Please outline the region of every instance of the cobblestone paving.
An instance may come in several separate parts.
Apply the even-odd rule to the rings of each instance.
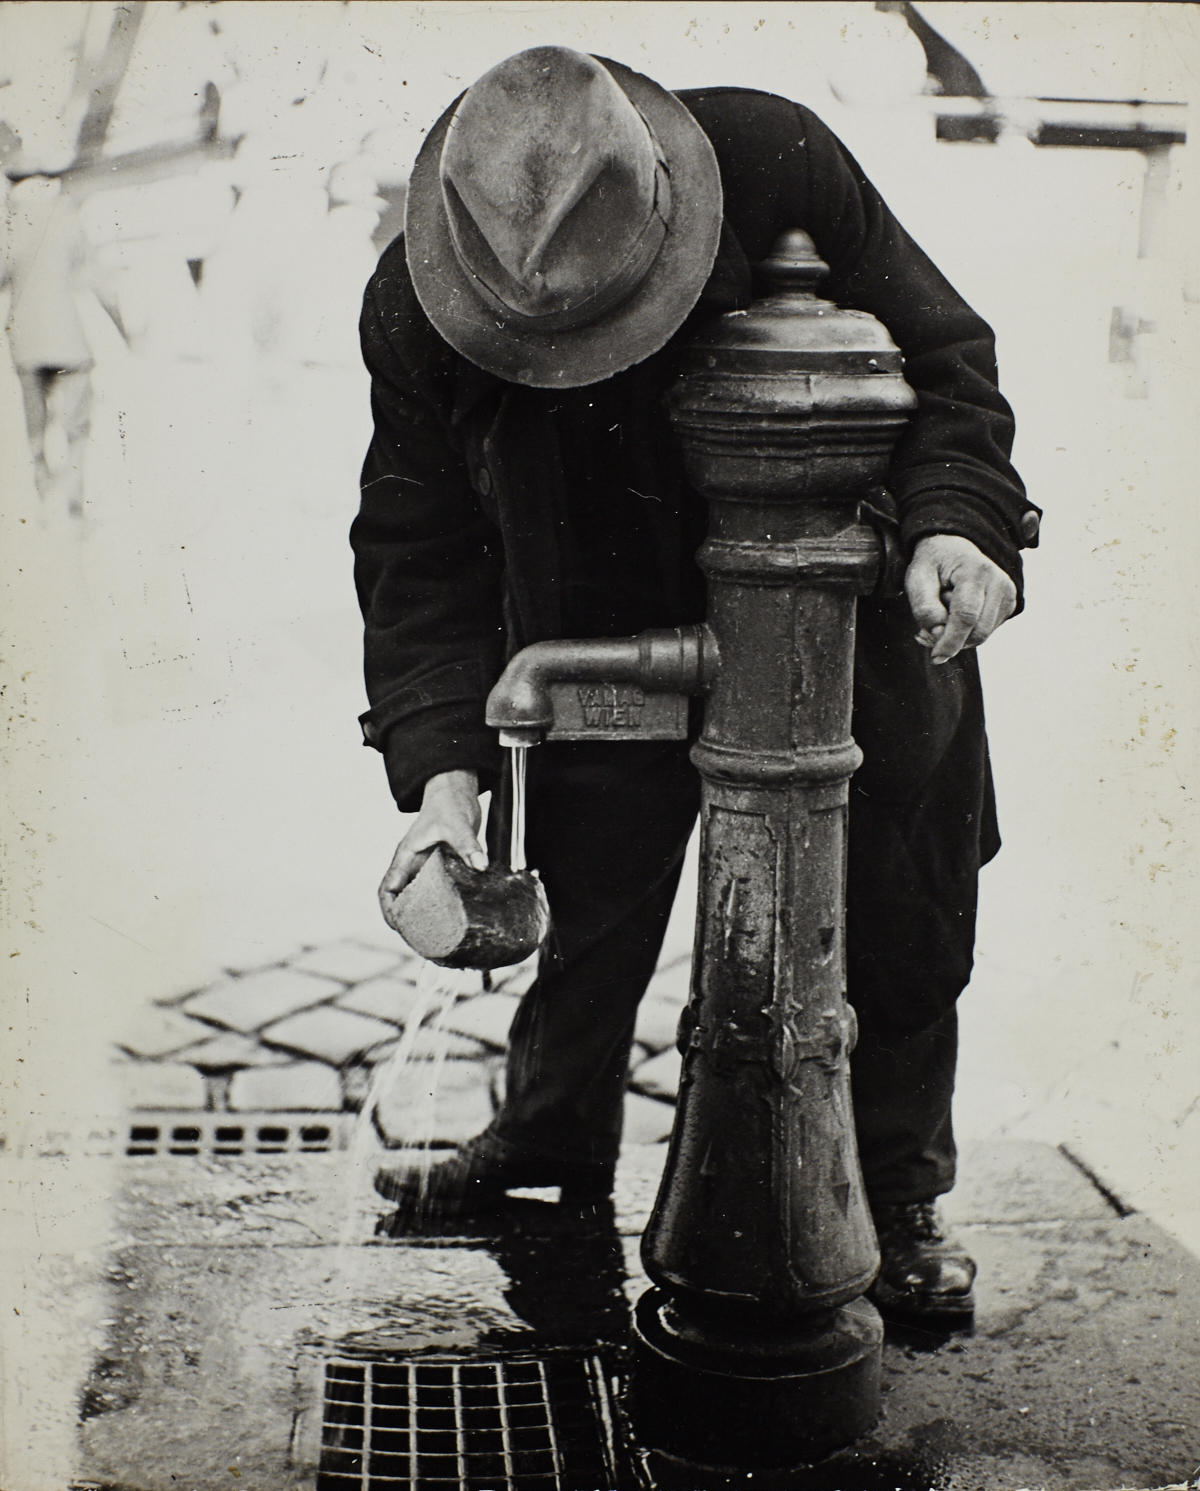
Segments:
[[[374,1075],[402,1045],[406,1058],[399,1079],[374,1092],[376,1126],[386,1143],[456,1144],[488,1123],[503,1092],[503,1054],[511,1019],[534,974],[532,962],[491,974],[441,974],[400,943],[350,938],[297,950],[270,967],[227,970],[211,985],[145,1006],[119,1038],[115,1055],[122,1094],[131,1113],[204,1111],[218,1113],[357,1113],[368,1099]],[[657,972],[639,1013],[626,1114],[626,1139],[652,1144],[668,1136],[680,1072],[674,1032],[687,994],[688,958],[675,956]]]

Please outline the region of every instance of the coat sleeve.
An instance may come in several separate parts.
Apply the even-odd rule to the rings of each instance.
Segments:
[[[1010,460],[1014,429],[1012,410],[998,389],[994,335],[987,323],[967,305],[895,218],[845,146],[813,113],[796,104],[801,134],[800,160],[806,206],[802,220],[832,271],[825,293],[839,303],[871,312],[888,328],[904,356],[906,378],[918,396],[917,412],[897,445],[887,484],[897,503],[906,553],[924,535],[950,532],[970,539],[1013,578],[1021,595],[1022,575],[1019,550],[1037,542],[1040,510],[1030,503]]]
[[[497,531],[483,512],[472,489],[449,414],[448,373],[443,353],[419,311],[398,249],[391,250],[367,288],[360,325],[363,357],[371,377],[373,433],[362,471],[359,512],[350,530],[356,589],[365,624],[364,669],[369,709],[361,718],[365,743],[383,751],[391,790],[402,812],[417,810],[425,781],[442,770],[467,769],[480,773],[482,790],[490,785],[498,766],[498,748],[484,721],[485,698],[503,663],[502,562]]]

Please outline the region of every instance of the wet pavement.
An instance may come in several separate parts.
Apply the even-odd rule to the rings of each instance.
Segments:
[[[318,1155],[120,1160],[112,1246],[96,1259],[92,1290],[81,1287],[78,1256],[58,1257],[49,1239],[30,1316],[56,1317],[58,1340],[72,1309],[84,1378],[77,1402],[80,1440],[75,1485],[143,1491],[235,1485],[266,1490],[405,1482],[328,1479],[342,1435],[323,1409],[323,1384],[338,1363],[553,1361],[561,1351],[591,1352],[607,1372],[616,1414],[613,1486],[767,1486],[809,1491],[1015,1491],[1019,1486],[1071,1491],[1183,1484],[1194,1471],[1200,1408],[1200,1267],[1143,1216],[1121,1216],[1062,1155],[1043,1145],[996,1144],[971,1151],[950,1211],[981,1266],[976,1332],[968,1338],[890,1338],[885,1349],[883,1418],[869,1437],[816,1468],[729,1476],[650,1454],[622,1429],[621,1398],[630,1305],[647,1285],[638,1260],[638,1240],[662,1162],[660,1145],[626,1146],[613,1206],[578,1210],[533,1198],[515,1199],[498,1215],[449,1227],[383,1207],[370,1193],[371,1147]],[[350,1462],[363,1446],[350,1435]]]
[[[642,1443],[624,1412],[630,1309],[647,1286],[637,1249],[661,1171],[672,1110],[671,1035],[686,990],[687,958],[666,962],[642,1011],[628,1133],[612,1206],[571,1209],[542,1192],[514,1199],[497,1215],[452,1223],[380,1203],[369,1182],[385,1147],[417,1138],[442,1148],[485,1119],[496,1099],[506,1025],[530,970],[439,986],[396,944],[347,941],[223,980],[147,1011],[116,1056],[132,1102],[127,1122],[6,1160],[7,1182],[33,1200],[20,1328],[47,1343],[46,1365],[23,1386],[22,1412],[32,1438],[58,1424],[63,1479],[27,1483],[131,1491],[232,1486],[273,1491],[381,1486],[652,1487],[710,1491],[742,1485],[805,1491],[1110,1491],[1187,1484],[1200,1456],[1200,1263],[1146,1217],[1128,1211],[1055,1147],[996,1141],[965,1146],[960,1183],[945,1209],[980,1265],[976,1330],[968,1337],[890,1335],[884,1351],[883,1416],[868,1437],[818,1466],[741,1473],[685,1464]],[[545,1480],[532,1449],[515,1478],[431,1480],[387,1448],[398,1440],[387,1393],[419,1364],[423,1373],[487,1371],[520,1400],[523,1372],[576,1373],[587,1402],[561,1434],[560,1454],[586,1479]],[[402,1041],[407,1061],[384,1062]]]

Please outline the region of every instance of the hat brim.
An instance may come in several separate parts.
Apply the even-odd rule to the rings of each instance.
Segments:
[[[539,331],[518,318],[505,322],[478,294],[455,252],[443,203],[439,166],[444,139],[459,100],[450,106],[431,129],[418,154],[409,183],[405,220],[406,257],[418,300],[433,326],[451,346],[478,366],[510,382],[536,387],[576,387],[598,382],[646,359],[665,345],[696,304],[715,262],[722,219],[722,187],[712,144],[688,110],[671,92],[621,64],[597,57],[650,124],[666,158],[671,180],[671,213],[666,236],[651,269],[630,297],[591,323],[567,330]]]

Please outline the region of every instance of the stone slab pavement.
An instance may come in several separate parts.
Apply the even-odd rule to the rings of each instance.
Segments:
[[[270,967],[228,969],[209,985],[145,1005],[119,1034],[113,1054],[130,1115],[195,1109],[211,1113],[282,1112],[359,1113],[370,1095],[381,1131],[388,1143],[455,1144],[489,1121],[502,1088],[503,1050],[519,999],[533,977],[532,961],[491,975],[448,974],[427,964],[384,931],[377,942],[355,937],[296,950]],[[688,996],[688,952],[670,946],[639,1011],[627,1114],[628,1138],[633,1142],[658,1142],[670,1129],[679,1068],[673,1042],[680,1011]]]

